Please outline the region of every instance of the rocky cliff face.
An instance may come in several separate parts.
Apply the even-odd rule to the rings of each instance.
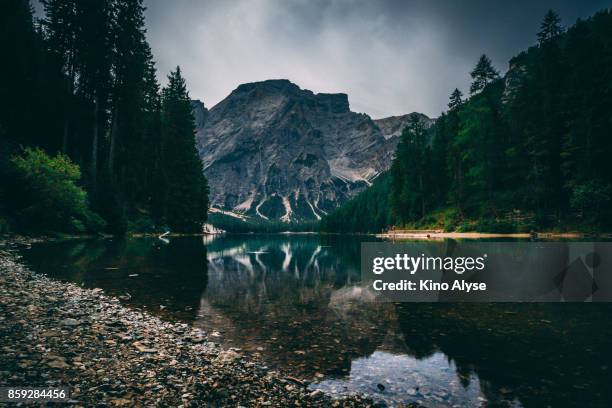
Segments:
[[[425,114],[413,113],[399,116],[393,116],[386,118],[375,120],[374,121],[384,136],[387,140],[400,137],[403,130],[408,123],[411,116],[417,114],[427,129],[435,123],[435,119],[430,119]],[[396,143],[397,139],[395,139]]]
[[[198,129],[202,129],[208,117],[208,109],[204,105],[204,103],[198,100],[192,100],[191,102],[196,128]]]
[[[389,168],[399,135],[410,115],[389,118],[375,121],[368,116],[350,111],[347,94],[315,94],[286,80],[271,80],[241,85],[226,98],[209,111],[198,100],[193,103],[197,127],[197,142],[210,188],[211,205],[218,211],[226,211],[243,216],[292,222],[318,219],[366,188],[377,175]],[[421,115],[426,124],[430,124],[431,120]]]

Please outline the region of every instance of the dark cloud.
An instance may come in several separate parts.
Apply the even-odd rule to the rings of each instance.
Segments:
[[[146,0],[148,36],[157,60],[160,77],[164,83],[166,73],[176,65],[181,65],[188,80],[192,97],[202,99],[209,108],[225,97],[239,84],[273,78],[288,78],[302,87],[317,92],[347,92],[353,109],[378,117],[417,111],[436,117],[445,107],[449,93],[455,86],[466,92],[469,86],[469,72],[480,54],[487,53],[501,71],[505,71],[509,58],[534,43],[541,18],[550,7],[562,16],[564,24],[570,25],[579,17],[586,17],[607,6],[605,1],[537,1],[517,0],[510,2],[475,0],[417,0],[413,1],[327,0]]]

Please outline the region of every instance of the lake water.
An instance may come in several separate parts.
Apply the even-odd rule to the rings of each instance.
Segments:
[[[429,407],[612,407],[612,304],[394,304],[374,302],[360,286],[359,253],[361,240],[373,241],[371,237],[299,235],[274,235],[229,235],[207,240],[195,237],[171,238],[167,243],[155,238],[81,240],[36,244],[22,251],[26,262],[35,271],[91,288],[98,287],[121,298],[128,306],[146,310],[167,319],[184,321],[207,331],[213,340],[257,356],[270,367],[309,381],[310,387],[336,395],[362,393],[391,406],[414,403]]]

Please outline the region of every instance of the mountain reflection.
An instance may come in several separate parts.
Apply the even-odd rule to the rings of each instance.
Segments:
[[[612,398],[608,388],[612,381],[612,351],[609,346],[612,333],[612,304],[454,304],[380,303],[375,301],[371,292],[360,285],[360,240],[372,238],[305,235],[229,235],[203,241],[199,238],[172,238],[168,244],[154,238],[76,241],[37,244],[21,253],[34,270],[89,287],[99,287],[131,306],[143,308],[171,319],[179,319],[205,329],[213,340],[258,356],[270,367],[313,382],[310,387],[337,394],[364,393],[391,405],[416,403],[426,406],[556,407],[575,406],[612,407]]]
[[[317,237],[269,236],[264,238],[227,238],[209,244],[209,283],[195,324],[210,331],[217,331],[223,343],[259,354],[268,364],[319,382],[311,387],[334,393],[365,392],[392,405],[419,402],[427,406],[506,406],[510,407],[581,406],[588,400],[590,406],[612,406],[605,384],[612,380],[609,369],[612,359],[607,340],[612,332],[612,308],[604,304],[383,304],[374,302],[372,294],[359,285],[359,239],[334,236],[324,241]]]
[[[370,299],[357,284],[360,279],[360,272],[355,261],[346,263],[344,255],[350,255],[358,241],[340,243],[336,238],[321,239],[308,236],[267,236],[246,239],[229,237],[211,242],[208,247],[208,286],[203,298],[195,325],[219,334],[218,338],[226,344],[260,354],[266,362],[284,369],[290,369],[294,374],[309,378],[324,375],[346,375],[350,370],[352,359],[372,353],[389,332],[389,313],[393,313],[392,305],[371,303]]]

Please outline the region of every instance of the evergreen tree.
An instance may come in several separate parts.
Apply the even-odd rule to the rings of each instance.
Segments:
[[[474,94],[481,91],[490,83],[495,80],[499,78],[499,72],[493,67],[490,59],[484,54],[480,58],[475,68],[470,74],[473,79],[470,89],[470,93]]]
[[[195,125],[189,95],[179,67],[168,76],[168,84],[162,91],[162,120],[161,125],[163,141],[162,150],[163,160],[162,165],[166,188],[163,199],[166,224],[175,230],[193,232],[201,232],[202,224],[206,220],[208,207],[207,186],[203,171],[202,164],[195,145]]]
[[[548,10],[543,20],[541,25],[541,29],[538,33],[538,40],[541,45],[558,37],[564,31],[560,23],[560,19],[557,13],[552,10]]]
[[[166,219],[165,197],[168,188],[193,190],[193,178],[186,180],[187,186],[182,186],[176,169],[163,166],[166,153],[173,155],[173,145],[162,140],[161,98],[152,53],[145,37],[143,0],[111,0],[89,1],[65,0],[42,0],[45,13],[37,30],[28,0],[10,0],[0,4],[0,48],[10,64],[0,64],[0,71],[7,80],[0,83],[0,181],[8,179],[11,173],[10,158],[19,153],[19,146],[40,147],[52,155],[63,151],[79,169],[80,179],[74,181],[87,190],[88,204],[106,219],[109,233],[124,233],[128,228],[128,223],[137,230],[158,228]],[[12,197],[5,182],[0,182],[1,212],[18,207],[11,204]],[[164,183],[164,174],[168,168],[172,185]],[[174,229],[179,230],[188,224],[175,223]],[[195,152],[188,161],[193,169]],[[185,227],[195,231],[195,222]],[[195,199],[196,204],[202,202],[201,197]],[[173,125],[166,120],[166,129]]]
[[[435,132],[444,133],[444,138],[448,144],[446,148],[446,157],[444,158],[448,180],[448,185],[445,190],[447,197],[444,198],[451,203],[461,212],[465,198],[465,181],[463,163],[463,154],[460,143],[456,143],[460,126],[459,115],[461,107],[451,110],[443,117],[444,121],[439,125],[444,128],[440,130],[437,123],[434,127]]]
[[[108,192],[101,206],[110,217],[120,220],[117,225],[110,225],[119,231],[125,228],[127,219],[136,219],[142,216],[149,217],[158,212],[152,199],[156,189],[152,180],[156,175],[152,169],[159,168],[158,156],[154,153],[160,150],[158,85],[155,76],[155,69],[150,48],[145,38],[144,11],[142,0],[116,0],[114,7],[115,22],[112,32],[112,43],[113,47],[112,62],[113,83],[111,90],[110,124],[106,152],[106,161],[105,188]]]
[[[531,65],[524,82],[522,91],[518,96],[523,112],[519,118],[523,123],[514,125],[523,128],[526,157],[526,177],[528,184],[526,201],[528,206],[534,209],[539,218],[559,219],[568,207],[568,198],[564,190],[561,171],[562,139],[565,132],[566,110],[563,106],[564,98],[562,86],[565,82],[566,71],[564,66],[565,62],[559,44],[548,35],[547,40],[542,41],[539,49],[537,63]],[[542,25],[544,33],[545,26],[548,33],[556,32],[554,20],[558,18],[553,12],[549,12]],[[513,121],[519,121],[517,116]]]
[[[427,141],[425,128],[418,115],[412,115],[409,124],[403,131],[391,169],[392,180],[391,203],[393,211],[400,221],[405,222],[424,217],[430,201],[431,190],[427,178],[429,174],[430,150]]]
[[[391,178],[391,174],[387,172],[377,177],[374,181],[371,187],[361,193],[345,205],[326,215],[322,219],[320,223],[320,229],[324,231],[335,232],[363,232],[376,233],[381,231],[390,225],[394,225],[396,221],[390,210]]]
[[[46,39],[46,44],[51,55],[54,67],[58,67],[63,76],[64,88],[62,93],[64,100],[62,105],[64,109],[62,116],[63,122],[61,149],[63,153],[68,153],[71,146],[70,135],[73,116],[72,111],[76,106],[73,100],[73,96],[76,85],[77,71],[76,55],[77,51],[77,36],[80,31],[76,14],[77,0],[42,0],[45,11],[45,17],[42,22]]]
[[[99,153],[102,136],[106,133],[107,115],[111,85],[112,42],[111,36],[112,28],[112,12],[111,3],[107,1],[78,1],[76,5],[76,19],[78,23],[79,31],[75,41],[76,45],[75,61],[78,74],[78,81],[77,94],[79,98],[79,104],[83,106],[83,113],[80,117],[87,118],[90,123],[84,123],[82,127],[89,130],[82,133],[91,135],[89,139],[81,141],[79,149],[83,152],[89,150],[89,155],[79,153],[79,157],[87,157],[88,163],[82,162],[82,166],[89,169],[88,182],[90,196],[95,198],[97,187]]]
[[[503,124],[500,119],[500,108],[501,86],[488,87],[484,92],[473,97],[459,114],[459,129],[456,137],[453,141],[454,147],[460,153],[461,167],[465,170],[463,176],[463,207],[472,211],[494,211],[493,199],[494,191],[502,171],[500,167],[503,163],[502,157],[504,150],[502,132]]]
[[[609,225],[612,217],[612,141],[609,137],[612,133],[612,124],[609,113],[612,109],[612,95],[603,84],[610,80],[610,65],[612,61],[612,12],[608,10],[597,14],[588,21],[580,21],[566,33],[564,59],[567,65],[565,79],[567,89],[563,93],[563,110],[567,112],[565,117],[566,129],[563,134],[561,154],[561,166],[564,186],[571,211],[577,212],[585,222]]]
[[[161,102],[161,98],[159,86],[156,77],[156,71],[151,52],[147,45],[146,57],[147,63],[144,81],[144,101],[145,125],[144,134],[145,142],[141,152],[140,168],[141,180],[138,186],[135,196],[136,201],[146,208],[150,209],[153,217],[159,220],[163,219],[162,203],[157,201],[163,194],[163,184],[159,181],[163,180],[162,167]]]
[[[488,231],[504,231],[559,228],[591,230],[612,228],[612,128],[612,94],[609,89],[612,60],[612,11],[605,10],[584,21],[580,21],[564,33],[560,30],[557,16],[549,12],[540,35],[540,43],[512,59],[507,81],[495,81],[496,75],[487,58],[483,56],[473,74],[475,80],[471,97],[460,103],[455,91],[449,104],[449,111],[442,114],[421,143],[409,129],[403,134],[392,166],[389,197],[381,197],[386,193],[377,185],[334,213],[323,224],[360,231],[365,228],[363,207],[364,197],[373,202],[387,203],[387,212],[398,216],[389,218],[389,223],[429,225],[432,215],[444,215],[443,228],[465,228]],[[427,186],[439,186],[432,191],[421,189],[418,182],[421,175],[425,176]],[[421,197],[425,198],[425,222],[421,205]],[[428,163],[422,163],[423,150],[430,159]]]
[[[455,89],[450,96],[450,99],[448,105],[449,110],[452,110],[460,106],[463,102],[462,97],[463,95],[461,91],[456,88]]]
[[[132,156],[143,141],[142,135],[144,75],[147,69],[147,49],[145,37],[144,18],[144,7],[141,0],[117,0],[116,12],[117,16],[113,34],[114,45],[113,66],[114,81],[112,93],[113,102],[112,123],[110,135],[108,158],[108,167],[111,179],[117,181],[123,191],[134,191],[127,188],[136,185],[130,178],[135,176],[130,167],[135,162]]]
[[[431,140],[431,152],[428,165],[430,174],[429,172],[428,178],[434,182],[430,187],[432,194],[431,203],[444,204],[448,199],[448,191],[451,179],[451,174],[449,171],[449,155],[450,139],[453,135],[448,127],[451,126],[455,115],[450,116],[453,111],[443,114],[436,120],[436,126],[432,127],[428,132],[428,136]]]
[[[33,28],[32,13],[28,0],[12,0],[0,2],[0,47],[3,57],[3,62],[0,66],[0,73],[3,79],[0,83],[0,142],[6,142],[10,141],[11,145],[26,144],[34,141],[28,140],[32,130],[27,128],[31,123],[30,111],[28,105],[34,93],[35,82],[31,79],[35,78],[34,66],[37,62],[34,52],[37,46],[36,34]]]
[[[54,64],[45,49],[43,38],[39,30],[35,27],[29,0],[11,0],[0,2],[0,49],[4,61],[0,66],[0,74],[4,80],[0,81],[0,137],[14,148],[20,146],[39,146],[54,152],[61,147],[61,140],[57,138],[56,130],[64,123],[61,121],[63,101],[61,95],[61,76],[56,73]]]

